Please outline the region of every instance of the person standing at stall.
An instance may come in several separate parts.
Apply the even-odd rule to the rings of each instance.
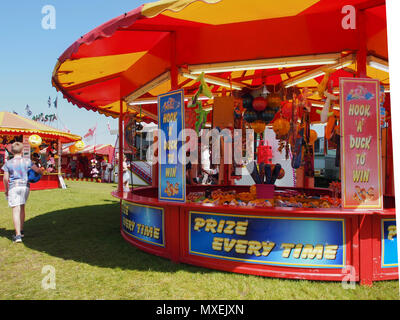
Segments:
[[[129,184],[130,180],[129,167],[128,165],[126,156],[124,154],[123,159],[123,190],[124,192],[128,192],[130,191]]]
[[[43,173],[43,170],[36,165],[30,160],[22,157],[23,144],[19,142],[12,143],[11,151],[14,157],[5,163],[2,169],[4,173],[3,181],[5,189],[5,195],[8,201],[8,205],[12,208],[13,220],[16,235],[13,238],[13,242],[17,243],[22,242],[22,238],[24,235],[23,230],[25,218],[25,205],[29,195],[30,188],[28,180],[28,172],[30,168],[37,173]]]

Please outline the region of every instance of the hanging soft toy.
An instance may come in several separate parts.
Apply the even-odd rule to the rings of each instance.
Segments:
[[[325,103],[323,109],[321,110],[317,110],[316,113],[320,114],[320,119],[321,123],[325,123],[327,122],[329,117],[333,115],[333,112],[331,112],[331,105],[333,101],[337,101],[338,97],[333,94],[329,93],[327,89],[329,81],[330,75],[334,70],[328,69],[325,73],[324,77],[320,84],[319,84],[317,89],[318,91],[319,96],[322,98],[326,97]]]
[[[331,94],[327,91],[324,92],[326,99],[324,106],[322,110],[317,110],[316,113],[320,114],[320,119],[321,123],[325,123],[327,122],[329,117],[333,115],[333,112],[329,111],[331,110],[331,105],[333,101],[337,101],[338,99],[338,97],[332,94]]]
[[[200,94],[204,94],[206,96],[211,99],[213,96],[211,91],[204,79],[204,72],[200,74],[200,75],[196,80],[196,82],[200,82],[200,85],[198,90],[194,96],[190,105],[188,105],[188,108],[193,108],[197,106],[198,107],[195,111],[197,115],[197,120],[195,124],[195,129],[197,133],[198,134],[200,133],[199,132],[204,126],[207,120],[207,116],[209,112],[210,111],[206,111],[202,108],[202,104],[198,99],[200,95]]]

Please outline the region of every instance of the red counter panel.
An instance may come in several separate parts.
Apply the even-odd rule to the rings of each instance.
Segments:
[[[248,215],[239,215],[230,207],[225,210],[206,210],[202,211],[185,209],[181,217],[181,262],[222,270],[240,272],[257,275],[299,279],[328,280],[342,280],[345,275],[352,275],[355,282],[359,279],[357,262],[358,250],[358,240],[352,236],[357,220],[357,216],[349,217],[324,217],[320,215],[297,215],[281,213],[277,214],[267,210]],[[247,225],[247,229],[243,228],[239,235],[233,230],[240,223]],[[225,224],[225,230],[230,228],[228,220],[231,226],[236,222],[235,226],[225,234],[221,225]],[[329,249],[335,257],[330,260],[325,257],[330,255]],[[207,223],[202,227],[204,221],[211,222],[211,229]],[[204,230],[208,227],[209,232]]]
[[[112,193],[121,200],[121,233],[125,240],[144,251],[179,262],[225,271],[271,277],[331,281],[353,281],[370,286],[374,281],[394,279],[398,279],[397,258],[397,235],[394,209],[387,209],[377,212],[363,210],[341,209],[259,208],[252,208],[189,203],[181,204],[159,202],[156,197],[156,188],[139,188],[135,193]],[[127,207],[136,208],[136,218],[132,216],[130,220],[141,225],[156,226],[153,215],[162,215],[162,224],[163,244],[149,242],[133,233],[127,231],[123,222]],[[274,244],[273,248],[269,251],[268,246]],[[130,225],[131,231],[135,227]],[[144,219],[145,223],[138,220]]]
[[[41,190],[55,189],[59,188],[59,180],[57,175],[43,175],[42,178],[38,182],[30,184],[30,191]],[[4,192],[4,189],[3,178],[4,177],[0,176],[0,192]]]

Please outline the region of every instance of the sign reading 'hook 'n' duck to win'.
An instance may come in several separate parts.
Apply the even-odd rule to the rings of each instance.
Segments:
[[[342,192],[342,208],[379,209],[383,209],[382,167],[381,158],[381,140],[379,112],[379,101],[380,87],[379,80],[356,78],[341,78],[340,83],[341,135],[341,170]]]

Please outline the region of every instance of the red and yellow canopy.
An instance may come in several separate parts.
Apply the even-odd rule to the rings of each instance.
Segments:
[[[71,134],[40,123],[20,116],[12,113],[6,112],[0,112],[0,135],[28,135],[37,134],[43,138],[47,138],[56,140],[60,139],[61,143],[68,143],[77,141],[82,140],[80,136]]]
[[[163,0],[143,5],[100,26],[83,36],[69,47],[59,58],[52,77],[53,85],[63,93],[64,97],[77,106],[115,117],[120,113],[120,99],[124,99],[123,112],[140,113],[144,121],[156,121],[156,105],[151,104],[156,96],[171,89],[171,65],[179,67],[178,87],[183,88],[187,97],[194,93],[198,85],[193,77],[196,71],[207,69],[211,72],[207,76],[222,81],[226,84],[253,88],[263,84],[279,86],[322,66],[327,59],[334,59],[337,63],[348,62],[344,68],[337,69],[352,76],[357,68],[355,58],[349,62],[348,57],[364,47],[368,55],[388,62],[386,23],[386,8],[384,0],[254,0],[250,1],[236,0]],[[341,9],[346,5],[354,5],[357,15],[365,16],[365,21],[354,29],[344,29],[341,22],[345,16]],[[385,84],[389,83],[388,72],[368,67],[367,76],[378,78]],[[315,87],[322,80],[320,75],[297,85]],[[275,63],[276,67],[262,68],[250,67],[252,63],[261,64]],[[223,94],[226,86],[214,85],[214,95]]]

